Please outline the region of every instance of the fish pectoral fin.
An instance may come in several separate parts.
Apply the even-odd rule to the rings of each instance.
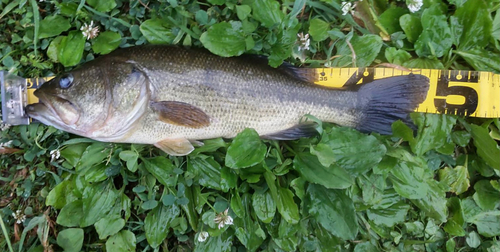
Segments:
[[[318,135],[318,131],[316,130],[317,124],[315,123],[303,123],[294,126],[285,130],[277,132],[278,133],[269,134],[261,136],[261,138],[265,139],[276,140],[294,140],[298,139],[302,137],[311,137],[317,135]]]
[[[150,105],[153,110],[159,115],[159,119],[163,122],[171,124],[180,126],[184,126],[192,128],[201,128],[206,127],[210,125],[210,117],[202,110],[190,104],[182,102],[174,101],[160,101],[158,102],[151,102]]]
[[[187,155],[192,152],[194,148],[190,141],[185,138],[177,138],[173,139],[165,139],[158,142],[153,145],[170,155],[175,156],[183,156]]]

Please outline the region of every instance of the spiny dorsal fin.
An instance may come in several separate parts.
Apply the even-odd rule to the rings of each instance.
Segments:
[[[163,122],[175,125],[184,126],[194,128],[202,128],[210,125],[210,119],[208,115],[202,110],[194,106],[187,103],[174,101],[162,101],[158,102],[151,102],[150,105],[153,110],[159,115],[159,119]]]

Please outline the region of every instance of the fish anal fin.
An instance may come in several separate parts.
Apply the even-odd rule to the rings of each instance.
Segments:
[[[180,126],[184,126],[192,128],[202,128],[210,125],[210,117],[202,110],[190,104],[182,102],[174,101],[161,101],[157,102],[151,102],[150,105],[153,110],[159,115],[159,119],[163,122],[171,124]]]
[[[277,140],[294,140],[298,139],[302,137],[310,137],[318,135],[318,131],[316,129],[317,125],[314,123],[302,123],[281,131],[271,134],[267,134],[260,137],[264,139]]]
[[[185,138],[176,138],[172,139],[165,139],[158,142],[153,145],[155,146],[163,151],[168,154],[174,156],[183,156],[187,155],[192,152],[194,148],[190,141]]]

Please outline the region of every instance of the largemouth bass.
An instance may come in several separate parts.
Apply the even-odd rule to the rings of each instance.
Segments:
[[[409,114],[425,99],[429,86],[428,77],[413,74],[377,80],[350,90],[331,89],[312,84],[314,80],[301,69],[286,65],[276,69],[269,66],[262,58],[248,56],[225,58],[214,55],[206,51],[179,47],[154,45],[156,46],[140,46],[117,50],[87,63],[44,84],[34,92],[40,102],[26,107],[28,115],[44,123],[65,131],[100,141],[153,144],[170,155],[187,155],[194,149],[193,143],[199,140],[221,137],[228,138],[234,137],[245,128],[253,128],[264,138],[271,139],[288,140],[311,136],[316,133],[311,123],[300,123],[304,115],[309,114],[323,121],[351,127],[366,132],[377,132],[383,134],[391,134],[391,124],[397,120],[407,121]]]

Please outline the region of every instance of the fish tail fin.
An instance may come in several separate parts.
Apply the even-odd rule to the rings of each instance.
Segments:
[[[391,126],[393,122],[400,120],[409,125],[413,126],[409,118],[409,114],[415,110],[426,98],[429,87],[429,80],[426,76],[414,74],[398,76],[376,80],[366,85],[361,86],[358,92],[358,103],[362,111],[360,120],[356,127],[359,130],[365,132],[377,132],[381,134],[392,134],[392,130]]]

